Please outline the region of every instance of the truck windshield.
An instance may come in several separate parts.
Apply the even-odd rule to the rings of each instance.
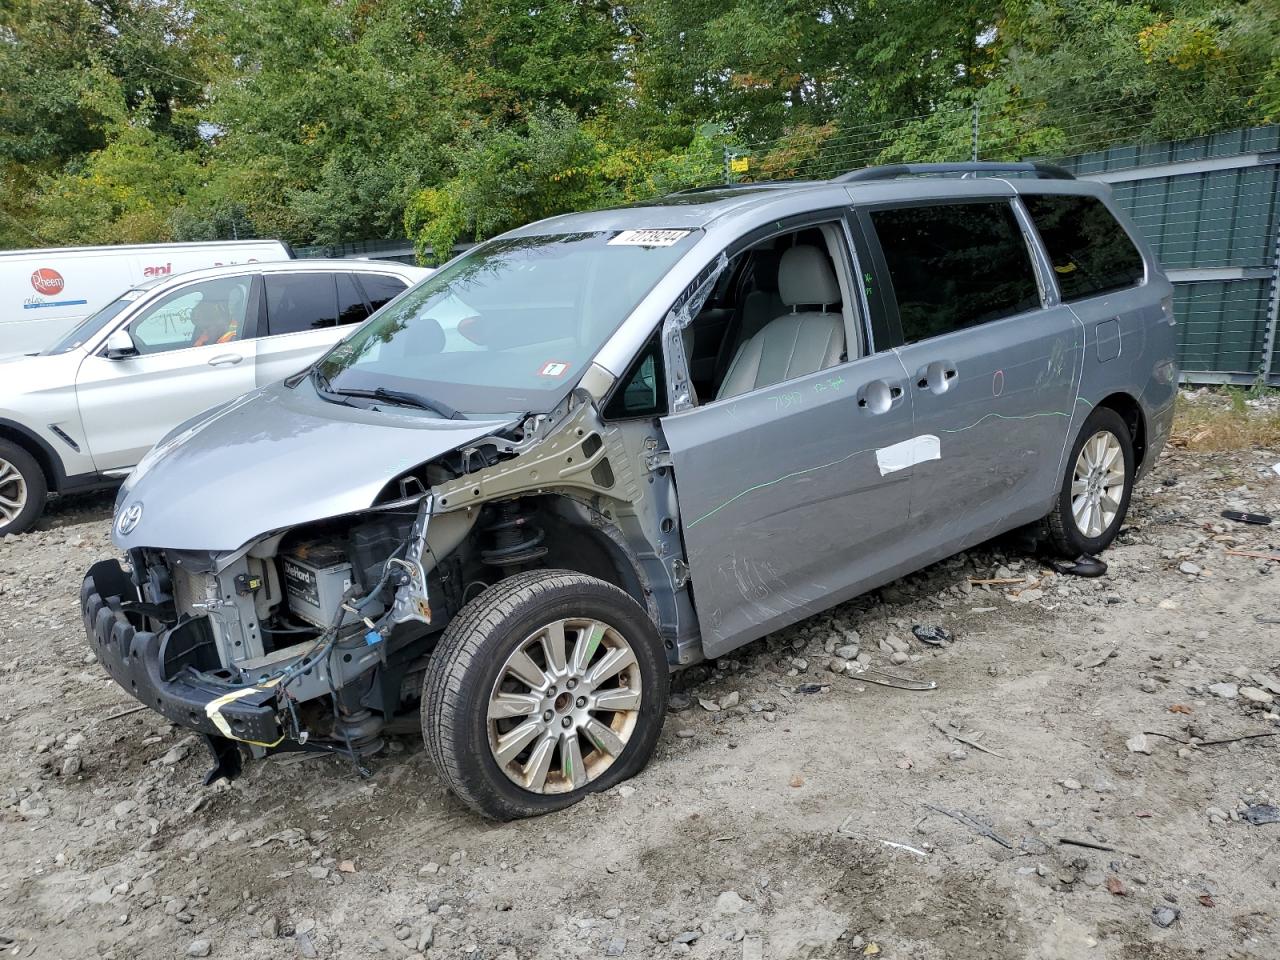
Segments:
[[[699,231],[651,229],[500,238],[480,246],[393,301],[318,362],[319,381],[331,392],[385,390],[409,392],[465,414],[517,413],[550,410],[576,381],[593,356],[651,289],[697,240]]]
[[[142,291],[131,290],[83,320],[60,340],[43,352],[47,355],[63,354],[79,347],[99,332],[131,302],[141,295]]]

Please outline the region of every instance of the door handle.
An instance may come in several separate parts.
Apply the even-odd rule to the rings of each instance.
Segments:
[[[926,389],[936,394],[940,394],[946,392],[958,375],[958,369],[954,363],[944,360],[930,362],[918,370],[916,376],[916,384],[919,389]]]
[[[229,366],[239,364],[243,359],[243,355],[231,354],[223,354],[212,358],[208,361],[208,365],[213,366]]]
[[[864,409],[873,414],[879,414],[887,412],[904,394],[903,386],[896,383],[892,384],[884,380],[873,380],[866,384],[857,391],[857,404],[860,409]]]

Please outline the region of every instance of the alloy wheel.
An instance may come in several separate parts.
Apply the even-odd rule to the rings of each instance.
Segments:
[[[1082,447],[1075,463],[1071,487],[1071,507],[1074,521],[1081,534],[1091,539],[1101,536],[1110,526],[1119,512],[1126,482],[1126,470],[1123,449],[1118,438],[1108,430],[1101,430],[1088,439]]]
[[[488,738],[492,756],[504,774],[521,788],[539,794],[565,793],[586,786],[605,772],[623,752],[637,726],[642,697],[641,680],[634,650],[620,632],[595,619],[567,619],[549,623],[526,638],[506,660],[491,691],[487,713]]]
[[[0,458],[0,524],[8,524],[14,522],[26,507],[27,501],[27,485],[25,479],[13,464],[6,460]]]

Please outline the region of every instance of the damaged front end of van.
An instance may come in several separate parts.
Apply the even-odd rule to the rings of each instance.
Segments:
[[[119,496],[112,537],[128,559],[99,561],[84,578],[80,599],[86,630],[97,658],[122,687],[176,724],[204,733],[216,758],[208,780],[239,773],[242,756],[290,750],[335,751],[357,760],[379,750],[387,723],[420,699],[427,660],[442,632],[477,593],[526,569],[571,569],[620,586],[676,637],[677,601],[670,584],[681,568],[678,539],[662,527],[653,483],[675,509],[670,479],[645,469],[653,439],[601,424],[590,394],[576,390],[554,412],[508,423],[440,421],[390,426],[361,418],[310,423],[284,384],[251,395],[157,449]],[[209,472],[245,434],[258,433],[243,452],[258,478],[271,471],[270,454],[253,445],[280,446],[275,430],[317,433],[303,449],[289,443],[278,453],[308,484],[263,497],[260,484],[235,471],[210,484]],[[336,463],[330,452],[359,445],[363,458],[395,463],[395,448],[413,443],[435,456],[384,477]],[[290,520],[250,534],[245,514]]]
[[[679,252],[608,244],[618,231],[525,238],[469,255],[402,296],[308,370],[208,412],[174,431],[145,457],[119,492],[112,538],[125,557],[95,563],[82,582],[81,608],[88,639],[98,659],[123,688],[176,724],[204,734],[215,758],[207,780],[237,776],[245,759],[282,751],[322,751],[345,756],[360,767],[415,708],[433,760],[483,763],[493,796],[466,796],[466,777],[449,785],[482,813],[507,818],[555,808],[635,772],[650,754],[662,720],[670,666],[696,658],[696,620],[685,584],[674,484],[653,417],[607,422],[601,414],[618,380],[592,357],[648,288],[635,285],[637,263],[661,279]],[[629,276],[633,289],[618,281],[613,309],[573,318],[550,359],[541,343],[526,344],[528,299],[511,289],[537,271],[559,270],[568,268]],[[491,657],[474,657],[467,644],[495,643]],[[508,313],[496,294],[521,304]]]

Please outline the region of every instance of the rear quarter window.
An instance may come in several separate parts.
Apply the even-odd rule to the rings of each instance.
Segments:
[[[1131,240],[1104,203],[1095,197],[1063,195],[1024,195],[1023,200],[1045,247],[1063,300],[1068,302],[1134,286],[1143,280],[1145,270],[1141,256]]]

